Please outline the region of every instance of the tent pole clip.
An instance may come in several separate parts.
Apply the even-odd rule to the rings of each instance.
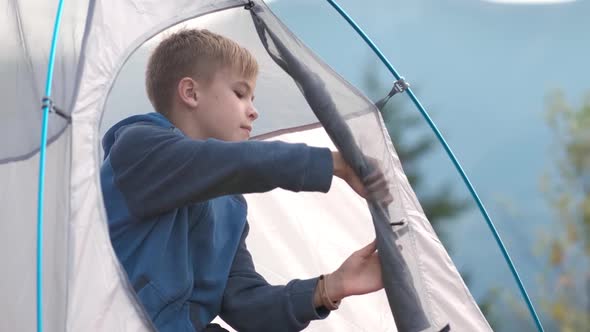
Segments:
[[[406,82],[404,78],[402,76],[401,78],[393,83],[393,86],[390,92],[383,98],[375,103],[375,106],[379,109],[377,110],[382,110],[391,97],[399,93],[401,93],[407,90],[410,86],[410,84]]]
[[[249,10],[256,5],[255,4],[253,1],[249,1],[244,7],[244,9]]]
[[[42,98],[42,106],[41,108],[42,110],[46,108],[50,111],[48,112],[54,113],[60,116],[65,119],[68,123],[71,122],[71,116],[67,114],[62,110],[54,105],[53,100],[49,97],[46,96]]]
[[[394,82],[392,90],[390,93],[390,96],[392,96],[397,93],[401,93],[407,90],[410,86],[410,84],[406,82],[404,78],[402,76],[400,79]]]

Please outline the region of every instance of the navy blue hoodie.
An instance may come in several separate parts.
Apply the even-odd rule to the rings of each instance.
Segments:
[[[129,117],[113,126],[103,138],[104,160],[101,170],[101,181],[112,243],[116,253],[147,312],[158,329],[163,332],[201,331],[217,314],[239,331],[299,331],[306,327],[311,320],[325,318],[328,313],[325,309],[316,310],[313,305],[313,294],[318,279],[294,280],[284,286],[271,286],[256,272],[245,243],[248,232],[247,205],[241,193],[264,192],[278,187],[294,191],[329,191],[333,169],[331,154],[328,149],[310,147],[306,145],[256,141],[226,142],[213,139],[193,140],[186,136],[162,115],[151,113]]]

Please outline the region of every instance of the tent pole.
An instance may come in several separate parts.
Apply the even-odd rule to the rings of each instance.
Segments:
[[[45,171],[48,122],[49,113],[52,107],[51,98],[51,92],[58,33],[60,28],[63,9],[63,0],[59,0],[55,21],[49,56],[47,73],[45,91],[45,96],[43,99],[43,109],[42,127],[40,147],[38,191],[37,234],[37,273],[36,284],[37,304],[36,308],[37,314],[37,332],[43,332],[43,237],[43,220],[44,198]]]
[[[478,206],[504,257],[510,269],[522,295],[527,305],[528,309],[536,324],[538,331],[543,332],[544,329],[521,279],[511,258],[493,222],[487,212],[473,185],[471,183],[451,149],[434,123],[411,89],[409,87],[406,91],[411,99],[431,128],[444,148],[469,190],[473,198]],[[333,0],[327,0],[330,5],[341,15],[362,38],[374,52],[397,80],[401,80],[401,77],[377,46],[344,10]]]

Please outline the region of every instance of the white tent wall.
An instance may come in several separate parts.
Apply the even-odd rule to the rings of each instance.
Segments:
[[[2,48],[0,55],[0,97],[3,102],[2,117],[0,124],[0,163],[29,158],[39,150],[41,134],[41,121],[42,117],[41,106],[45,91],[49,53],[58,1],[22,0],[17,1],[0,0],[0,5],[4,10],[0,14],[0,44]],[[74,1],[65,3],[62,18],[62,29],[57,42],[52,93],[51,97],[55,106],[67,112],[71,110],[71,103],[75,91],[78,62],[87,14],[88,3],[84,1]],[[52,142],[67,126],[67,120],[53,113],[50,116],[48,136]]]
[[[39,165],[39,152],[42,114],[41,107],[45,89],[49,52],[58,2],[34,0],[0,0],[0,44],[2,48],[0,55],[0,98],[3,104],[0,114],[0,259],[3,267],[0,286],[2,317],[0,321],[0,331],[35,331],[37,323],[36,307],[37,303],[37,212]],[[43,326],[46,331],[65,331],[67,292],[69,189],[71,152],[71,133],[67,120],[51,113],[48,131],[51,143],[47,151],[44,203],[43,252]],[[64,6],[62,26],[66,32],[57,42],[52,100],[55,106],[65,110],[71,102],[74,90],[78,55],[81,44],[88,2],[71,2]]]
[[[375,235],[366,201],[359,198],[343,181],[335,180],[328,194],[308,193],[294,193],[278,189],[268,193],[245,195],[249,206],[248,215],[252,228],[247,242],[258,270],[272,282],[282,283],[296,277],[309,277],[334,270],[354,250],[370,242]],[[430,317],[436,323],[451,322],[452,331],[490,331],[491,329],[468,290],[420,207],[397,158],[394,150],[392,155],[396,158],[394,176],[398,194],[397,199],[407,212],[413,241],[420,253],[419,263],[427,293],[431,304]],[[346,299],[339,310],[333,313],[329,319],[310,324],[310,331],[395,331],[395,326],[383,291],[374,294]],[[315,146],[336,149],[322,127],[311,130],[285,134],[268,139],[297,143],[302,142]]]
[[[2,308],[2,319],[0,319],[0,331],[34,331],[36,327],[37,227],[37,202],[39,163],[39,153],[25,160],[0,165],[0,251],[2,266],[2,280],[0,284],[0,308]],[[68,253],[67,240],[69,197],[68,191],[70,167],[70,131],[66,130],[49,148],[46,164],[46,182],[45,186],[43,266],[44,270],[43,291],[44,326],[46,331],[63,331],[65,327],[67,282],[66,277]]]
[[[353,192],[344,181],[335,178],[328,194],[316,193],[295,193],[279,189],[267,193],[245,195],[249,205],[248,216],[251,228],[247,244],[253,256],[257,270],[272,283],[283,284],[294,278],[306,278],[333,271],[354,251],[371,242],[375,235],[366,201]],[[307,330],[312,331],[397,331],[384,291],[368,295],[353,297],[345,299],[339,309],[331,314],[329,319],[312,322]],[[310,130],[285,134],[267,139],[296,143],[304,142],[310,145],[336,149],[322,127]]]

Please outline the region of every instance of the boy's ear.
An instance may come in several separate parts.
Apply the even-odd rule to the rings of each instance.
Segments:
[[[199,99],[198,88],[198,84],[194,79],[187,77],[183,77],[179,82],[177,86],[177,92],[181,101],[190,108],[196,108],[198,104]]]

